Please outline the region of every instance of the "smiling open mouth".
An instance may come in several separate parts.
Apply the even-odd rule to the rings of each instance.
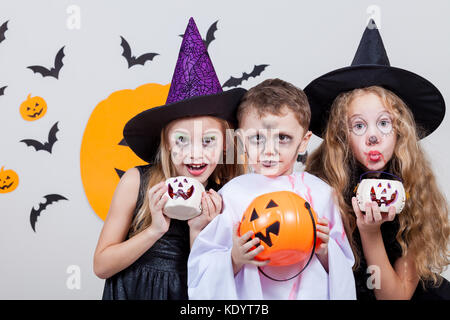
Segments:
[[[377,199],[375,189],[374,191],[374,187],[372,187],[370,192],[371,200],[374,201],[380,206],[383,204],[386,206],[388,206],[396,201],[398,192],[396,190],[391,196],[388,200],[386,196],[381,196],[380,199]]]

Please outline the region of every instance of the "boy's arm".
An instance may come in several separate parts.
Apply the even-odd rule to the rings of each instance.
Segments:
[[[232,238],[233,220],[234,214],[230,205],[227,205],[227,196],[222,194],[224,206],[223,212],[219,215],[200,232],[193,244],[188,261],[188,289],[189,299],[237,299],[233,268],[231,258],[231,251],[233,243]]]

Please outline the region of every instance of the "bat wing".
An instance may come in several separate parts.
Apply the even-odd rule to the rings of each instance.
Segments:
[[[5,33],[8,29],[7,24],[9,21],[9,20],[5,22],[0,26],[0,42],[1,42],[6,39],[5,37]]]
[[[8,86],[3,86],[5,87],[1,87],[0,90],[0,96],[4,95],[4,92],[7,87]]]
[[[49,132],[48,137],[48,142],[44,144],[45,150],[47,150],[50,154],[52,150],[54,144],[57,140],[56,134],[59,130],[57,124],[58,126],[58,122],[56,122],[52,127]]]
[[[244,72],[240,78],[236,78],[232,77],[224,83],[222,87],[235,87],[239,85],[241,85],[244,80],[248,80],[251,77],[255,77],[260,75],[265,69],[268,65],[262,64],[264,65],[255,65],[251,73],[249,74]]]
[[[39,141],[32,139],[23,139],[25,140],[20,140],[20,142],[24,142],[27,146],[31,146],[35,148],[36,151],[42,150],[44,149],[45,151],[45,146]]]
[[[63,63],[62,60],[64,57],[65,56],[64,51],[65,46],[63,46],[58,52],[55,58],[54,68],[52,68],[52,76],[53,76],[58,79],[59,73],[62,67],[63,67]]]
[[[26,67],[30,69],[35,73],[39,73],[44,77],[53,75],[52,74],[52,72],[48,69],[42,66],[37,65],[33,66]]]
[[[38,208],[36,211],[33,207],[30,213],[30,223],[33,230],[35,233],[35,224],[42,211],[46,209],[46,207],[54,202],[61,200],[69,200],[66,198],[58,194],[51,194],[49,195],[43,196],[45,197],[47,201],[43,203],[40,203]]]
[[[131,49],[130,46],[126,40],[121,36],[122,41],[121,42],[121,46],[123,49],[123,51],[122,56],[125,57],[126,60],[129,68],[133,65],[134,60],[131,53]]]
[[[242,78],[229,77],[231,78],[229,79],[224,83],[222,87],[235,87],[241,84],[243,80]]]
[[[207,32],[206,38],[204,42],[206,47],[207,50],[209,46],[209,45],[215,38],[214,34],[217,30],[217,26],[218,20],[211,25]]]
[[[262,65],[255,65],[253,70],[252,71],[249,75],[249,77],[255,77],[260,75],[265,69],[265,68],[270,65],[264,64]]]
[[[138,57],[133,64],[133,65],[140,64],[140,65],[144,65],[146,61],[152,61],[155,56],[160,55],[157,53],[147,53]]]

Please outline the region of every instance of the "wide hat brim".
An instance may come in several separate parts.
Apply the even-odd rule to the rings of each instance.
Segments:
[[[378,65],[357,65],[343,68],[330,72],[312,81],[304,90],[308,98],[311,108],[311,117],[310,130],[317,136],[322,137],[327,124],[332,103],[340,93],[350,91],[354,89],[372,86],[380,86],[393,92],[403,100],[412,112],[417,126],[420,138],[423,138],[433,132],[441,123],[445,114],[445,103],[441,93],[433,84],[424,78],[412,72],[402,69],[390,66]]]
[[[160,136],[162,131],[171,121],[186,117],[203,116],[210,116],[219,118],[230,122],[233,126],[237,126],[236,112],[240,101],[246,90],[242,88],[236,88],[219,93],[208,95],[198,96],[146,110],[140,113],[128,121],[124,128],[123,135],[128,146],[132,149],[135,154],[148,163],[153,163],[160,143]]]

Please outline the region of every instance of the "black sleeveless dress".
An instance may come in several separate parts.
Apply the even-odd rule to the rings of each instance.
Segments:
[[[189,227],[186,221],[171,219],[168,231],[148,250],[130,266],[114,275],[110,278],[106,279],[103,294],[103,300],[188,300],[187,287],[187,263],[190,247]],[[136,167],[140,173],[140,187],[134,215],[136,215],[142,205],[146,188],[147,175],[150,165]],[[207,190],[211,189],[218,190],[219,186],[214,183],[208,183]]]

